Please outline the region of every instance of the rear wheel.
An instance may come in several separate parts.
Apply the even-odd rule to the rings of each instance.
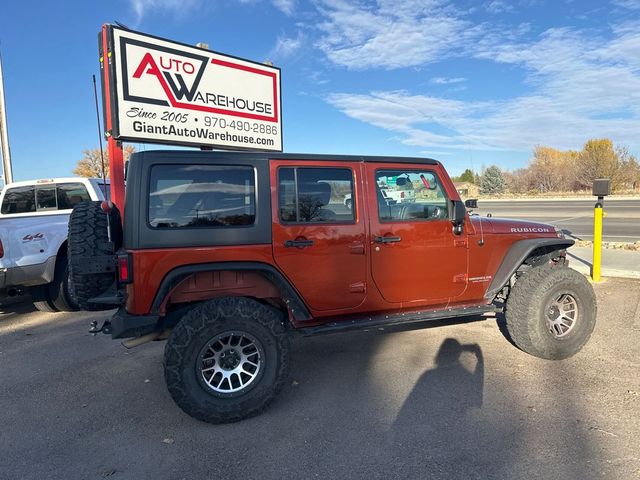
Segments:
[[[282,388],[288,372],[290,349],[290,342],[282,321],[281,312],[250,299],[239,296],[208,301],[196,307],[186,314],[174,329],[166,345],[164,359],[165,379],[171,396],[181,409],[194,418],[211,423],[226,423],[238,421],[257,414],[266,408]]]
[[[49,313],[55,313],[59,311],[56,307],[52,301],[49,290],[48,285],[41,285],[34,288],[31,293],[33,305],[39,311]]]
[[[532,268],[518,279],[509,295],[506,305],[506,320],[508,332],[516,345],[524,351],[538,357],[548,359],[565,359],[577,353],[587,342],[595,326],[597,308],[595,295],[592,287],[583,275],[566,267],[545,265]]]
[[[70,275],[67,257],[64,256],[57,259],[54,280],[48,285],[49,297],[52,303],[58,311],[69,312],[78,311],[78,306],[73,296],[72,281]]]

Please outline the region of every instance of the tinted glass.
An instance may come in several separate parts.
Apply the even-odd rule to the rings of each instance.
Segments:
[[[311,223],[330,223],[353,222],[355,218],[353,209],[347,206],[353,197],[353,177],[350,169],[334,168],[287,168],[279,168],[279,209],[281,221],[286,222]]]
[[[54,185],[43,187],[36,187],[36,207],[38,211],[45,210],[57,210],[56,193],[56,186]]]
[[[377,199],[380,221],[423,221],[443,219],[448,219],[448,200],[441,183],[434,173],[427,171],[382,170],[376,172]]]
[[[88,192],[85,186],[80,183],[66,183],[57,185],[57,192],[58,210],[71,209],[78,203],[82,201],[87,201],[91,200]]]
[[[206,227],[226,227],[252,225],[255,220],[255,174],[252,167],[238,166],[202,165],[156,165],[151,168],[149,205],[148,209],[149,223],[152,227],[163,228]]]
[[[10,214],[32,212],[36,211],[35,194],[35,186],[28,186],[26,187],[19,187],[8,189],[4,197],[1,209],[2,214]]]

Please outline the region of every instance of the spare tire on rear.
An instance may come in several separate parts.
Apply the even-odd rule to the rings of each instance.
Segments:
[[[121,246],[122,240],[122,231],[119,210],[114,206],[108,215],[102,210],[100,201],[87,201],[77,204],[74,208],[69,219],[68,244],[68,253],[71,282],[75,299],[78,305],[82,310],[95,311],[110,309],[114,306],[92,302],[90,300],[106,292],[116,281],[115,271],[115,250]],[[112,265],[107,272],[100,266],[104,264]],[[96,271],[91,271],[91,265],[96,265]],[[109,229],[110,225],[112,234],[109,242]]]

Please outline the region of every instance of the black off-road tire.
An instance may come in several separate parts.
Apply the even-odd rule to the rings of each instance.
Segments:
[[[540,358],[555,360],[563,359],[573,356],[587,343],[595,327],[597,308],[595,295],[592,287],[583,275],[569,268],[561,266],[544,265],[532,268],[517,279],[506,303],[506,327],[513,341],[521,350]],[[552,333],[546,319],[552,301],[562,295],[569,295],[574,299],[577,306],[577,317],[573,326],[564,336],[558,337]]]
[[[235,422],[256,415],[264,410],[281,390],[288,375],[290,356],[290,339],[283,323],[285,317],[277,310],[246,297],[226,297],[205,302],[189,311],[173,330],[165,348],[164,359],[164,370],[167,387],[173,399],[182,410],[196,419],[211,423],[226,423]],[[222,333],[230,331],[249,334],[260,342],[264,355],[264,364],[260,364],[262,370],[251,388],[236,395],[221,395],[208,388],[201,377],[201,353],[208,343]]]
[[[115,207],[111,212],[109,222],[107,214],[102,210],[100,201],[86,201],[78,204],[74,207],[69,220],[68,243],[69,266],[73,289],[73,296],[80,309],[90,311],[108,310],[114,307],[112,306],[93,303],[88,300],[105,292],[115,281],[115,261],[113,272],[82,274],[74,267],[87,263],[87,258],[96,257],[114,257],[114,248],[109,246],[108,224],[113,225],[112,230],[118,234],[121,242],[121,230],[120,215]],[[119,248],[116,242],[115,248]]]

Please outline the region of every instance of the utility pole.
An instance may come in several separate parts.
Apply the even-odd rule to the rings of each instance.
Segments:
[[[2,59],[0,54],[0,152],[2,156],[3,166],[3,176],[5,185],[13,182],[11,160],[9,143],[6,111],[4,89],[4,84],[2,66]]]

